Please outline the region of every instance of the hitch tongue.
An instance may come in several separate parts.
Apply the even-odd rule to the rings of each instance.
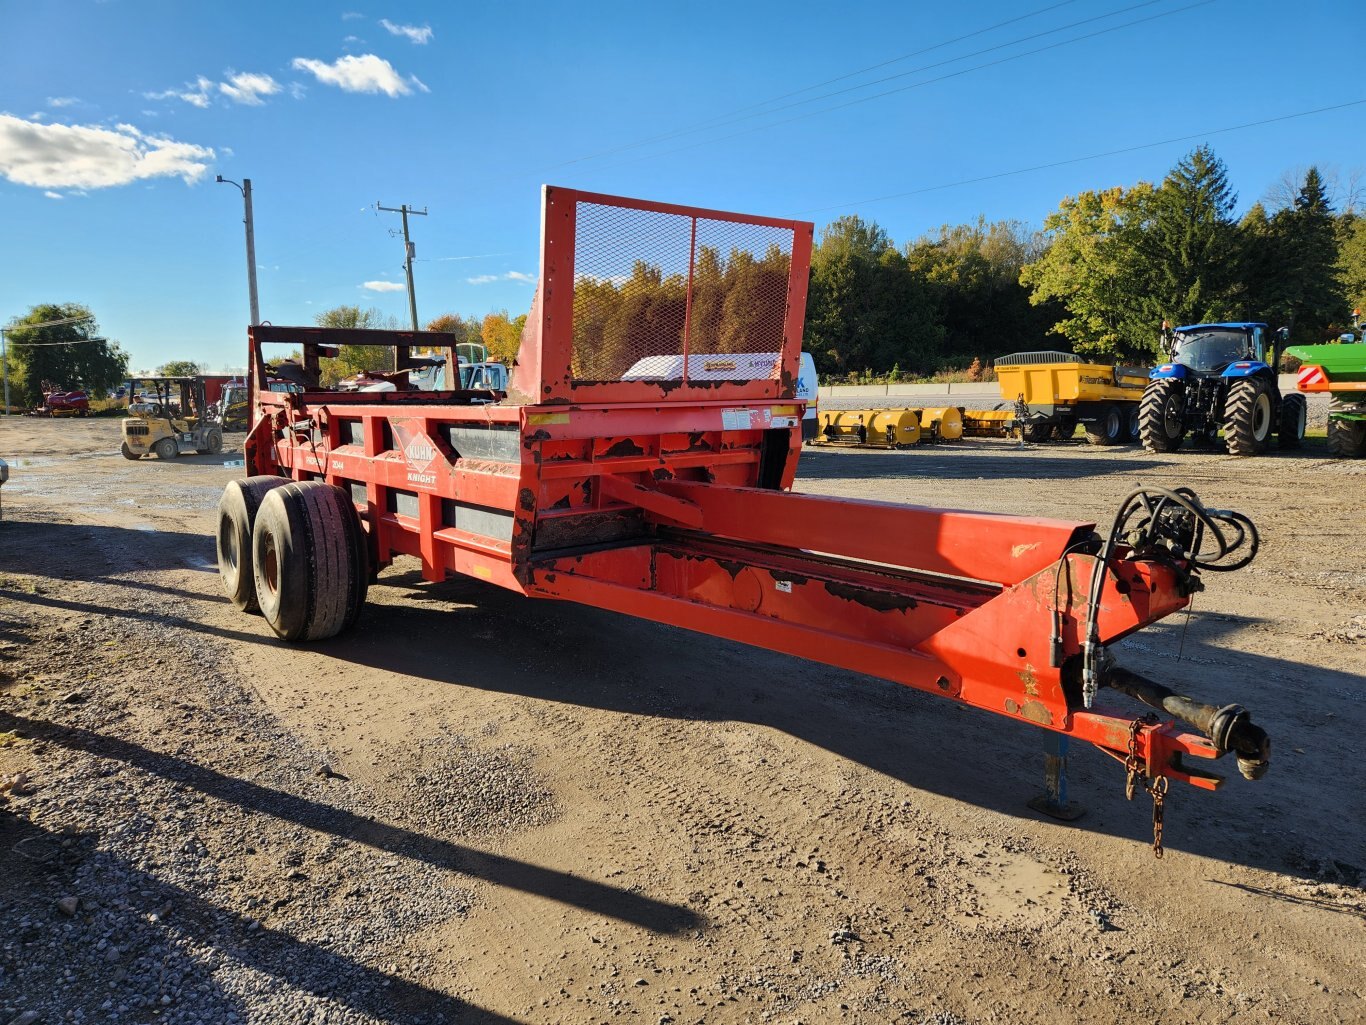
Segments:
[[[1251,722],[1250,713],[1240,705],[1233,704],[1220,708],[1177,693],[1169,688],[1120,666],[1111,666],[1108,673],[1107,685],[1153,708],[1163,711],[1207,736],[1214,744],[1219,756],[1232,751],[1235,755],[1239,771],[1247,780],[1261,779],[1269,767],[1270,741],[1265,731]]]

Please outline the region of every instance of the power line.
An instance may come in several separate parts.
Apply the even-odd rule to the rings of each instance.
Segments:
[[[54,346],[65,346],[89,343],[108,343],[108,339],[104,337],[93,337],[60,341],[26,342],[15,338],[7,327],[6,332],[11,334],[12,343],[27,348]],[[27,328],[14,329],[17,330],[27,330]]]
[[[924,194],[1068,165],[1120,155],[1177,143],[1190,141],[1349,108],[1366,104],[1366,98],[1231,126],[1179,136],[1157,141],[1109,150],[1104,152],[1015,169],[912,190],[835,205],[803,210],[801,214],[813,214]]]
[[[929,79],[802,114],[767,124],[754,126],[737,132],[642,156],[596,168],[603,170],[642,160],[668,156],[699,147],[726,141],[759,131],[778,127],[811,117],[941,82],[980,70],[998,66],[1055,49],[1185,12],[1215,3],[1218,0],[1199,0],[1188,5],[1088,33]],[[1161,0],[1147,0],[1136,7],[1148,6]]]
[[[987,34],[1000,28],[1032,18],[1075,2],[1077,0],[1065,0],[951,39],[859,69],[752,104],[708,118],[688,126],[605,150],[579,157],[544,168],[536,173],[553,170],[672,138],[737,122],[725,119],[807,92],[934,51],[977,36]],[[1075,23],[1006,43],[992,49],[1012,45],[1079,25],[1133,9],[1128,8]],[[981,51],[957,57],[943,63],[967,59],[986,51]],[[736,120],[742,120],[776,112],[776,110],[767,110]],[[1161,0],[1149,0],[1136,6],[1147,6]],[[919,68],[901,74],[914,74],[927,69]],[[875,81],[851,88],[862,88],[879,83]],[[813,97],[800,102],[815,102],[824,97]],[[931,69],[941,65],[930,65]]]

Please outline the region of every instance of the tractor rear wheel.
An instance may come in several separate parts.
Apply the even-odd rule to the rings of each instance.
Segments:
[[[261,504],[254,527],[252,542],[253,568],[257,598],[263,616],[277,636],[290,641],[313,641],[331,638],[355,623],[365,600],[369,575],[366,538],[348,492],[321,481],[286,484],[269,492]]]
[[[1087,441],[1093,445],[1109,446],[1119,443],[1126,434],[1122,412],[1116,403],[1105,403],[1098,409],[1095,420],[1085,425]]]
[[[178,455],[178,445],[174,438],[162,438],[156,442],[152,449],[158,459],[166,460],[175,459]]]
[[[1237,456],[1248,456],[1262,453],[1267,449],[1272,432],[1273,416],[1272,397],[1266,383],[1258,378],[1242,378],[1231,382],[1225,403],[1224,416],[1224,435],[1228,453]]]
[[[136,460],[140,459],[140,454],[133,452],[125,440],[121,445],[121,453],[124,458],[130,460]]]
[[[1366,421],[1349,420],[1334,416],[1335,413],[1358,411],[1366,414],[1366,403],[1356,404],[1333,396],[1330,401],[1327,429],[1327,444],[1330,455],[1337,458],[1359,458],[1366,457]]]
[[[1046,421],[1033,421],[1020,426],[1022,440],[1032,443],[1041,443],[1050,439],[1053,435],[1054,425]]]
[[[1277,438],[1279,447],[1283,449],[1301,448],[1307,424],[1307,402],[1304,396],[1299,394],[1292,394],[1283,397],[1280,405]]]
[[[217,559],[220,576],[230,600],[241,610],[256,613],[258,607],[252,563],[252,537],[256,516],[261,503],[270,491],[289,482],[285,477],[262,475],[230,481],[220,499],[218,512]]]
[[[1182,380],[1174,378],[1164,378],[1151,381],[1146,388],[1138,407],[1138,418],[1140,437],[1144,448],[1149,451],[1162,453],[1174,451],[1180,446],[1185,434],[1184,410],[1185,406],[1185,385]]]

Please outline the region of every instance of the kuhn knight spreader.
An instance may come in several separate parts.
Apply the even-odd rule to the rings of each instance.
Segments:
[[[1212,790],[1222,779],[1198,766],[1231,752],[1244,776],[1257,779],[1268,765],[1269,740],[1241,707],[1204,705],[1115,665],[1109,644],[1188,605],[1204,571],[1238,568],[1256,553],[1256,529],[1240,514],[1207,510],[1190,491],[1137,491],[1124,502],[1105,538],[1091,524],[802,495],[791,491],[801,445],[801,405],[795,397],[813,225],[548,188],[544,190],[539,284],[507,393],[471,390],[340,392],[318,386],[320,361],[342,344],[393,346],[401,370],[412,346],[450,347],[449,334],[258,326],[248,333],[253,423],[245,447],[248,478],[228,485],[220,507],[218,562],[229,595],[288,641],[333,637],[357,620],[371,577],[401,554],[418,558],[427,580],[463,573],[533,597],[574,601],[870,674],[1095,744],[1125,764],[1130,794],[1142,784],[1159,804],[1171,778]],[[300,350],[289,390],[275,390],[282,368],[266,364],[264,345]],[[1149,707],[1138,716],[1100,704],[1116,691]],[[1059,811],[1059,759],[1053,758],[1049,810]]]

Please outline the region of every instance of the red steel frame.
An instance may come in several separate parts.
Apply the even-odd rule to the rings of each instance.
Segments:
[[[1121,760],[1135,753],[1146,771],[1213,789],[1221,780],[1182,762],[1181,755],[1210,760],[1224,753],[1202,735],[1101,707],[1083,709],[1079,682],[1088,593],[1096,565],[1093,524],[792,494],[799,448],[801,405],[794,397],[813,225],[548,188],[544,191],[541,277],[507,399],[479,405],[477,393],[283,393],[264,390],[263,343],[303,346],[306,365],[337,343],[450,345],[450,337],[428,333],[350,332],[264,326],[249,331],[254,422],[246,447],[248,472],[324,480],[350,490],[367,532],[375,571],[400,554],[416,557],[430,581],[460,572],[535,597],[573,601],[797,655],[903,684],[1096,744]],[[793,240],[779,372],[764,381],[576,383],[572,375],[576,209],[585,203],[791,230]],[[1121,557],[1107,569],[1098,612],[1099,638],[1105,645],[1186,606],[1193,586],[1189,566]],[[1064,658],[1050,657],[1050,640],[1056,635]]]

